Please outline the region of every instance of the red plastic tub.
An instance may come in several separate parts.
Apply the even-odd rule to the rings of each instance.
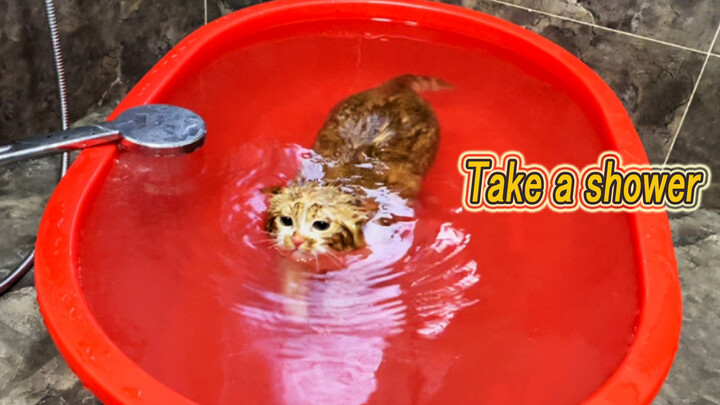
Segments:
[[[666,213],[554,212],[548,209],[532,213],[462,212],[462,181],[456,161],[465,150],[520,151],[531,164],[584,166],[595,162],[602,151],[616,150],[626,164],[648,164],[644,149],[620,101],[594,72],[560,47],[522,28],[478,12],[439,3],[412,1],[273,1],[225,16],[188,36],[152,69],[113,113],[144,103],[169,103],[192,109],[205,118],[209,131],[205,147],[176,161],[138,157],[107,145],[84,151],[53,194],[42,221],[37,244],[36,277],[39,304],[52,338],[74,372],[104,403],[320,403],[649,404],[660,388],[676,353],[681,323],[681,297]],[[377,346],[367,337],[317,333],[294,341],[301,357],[314,351],[354,357],[355,373],[320,362],[303,365],[302,380],[294,380],[299,363],[279,362],[262,354],[269,346],[287,344],[269,332],[261,337],[272,345],[259,345],[260,333],[236,316],[245,299],[237,287],[248,281],[272,283],[258,256],[235,269],[222,263],[235,251],[230,235],[256,231],[241,197],[244,187],[232,176],[256,168],[292,175],[291,159],[261,159],[252,152],[290,143],[308,148],[331,107],[342,98],[405,72],[438,76],[454,84],[454,90],[427,94],[442,127],[441,150],[423,188],[421,200],[452,216],[451,223],[436,215],[417,221],[416,244],[425,235],[465,236],[466,282],[458,284],[464,299],[429,337],[411,333],[412,317]],[[451,233],[448,223],[463,227]]]

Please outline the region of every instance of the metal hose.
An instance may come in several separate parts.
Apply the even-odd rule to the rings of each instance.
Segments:
[[[62,124],[62,129],[67,130],[70,126],[67,103],[67,93],[65,77],[65,73],[55,8],[53,0],[45,0],[45,5],[51,39],[59,91],[60,104]],[[33,267],[35,252],[34,248],[10,274],[0,281],[0,296],[8,290],[20,280]],[[60,178],[64,177],[69,167],[69,153],[65,152],[62,155],[60,174]]]

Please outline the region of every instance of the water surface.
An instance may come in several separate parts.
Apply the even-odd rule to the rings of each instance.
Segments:
[[[551,167],[565,162],[580,167],[596,161],[606,135],[561,79],[488,44],[403,24],[386,22],[317,22],[256,35],[263,43],[249,47],[239,39],[235,50],[184,78],[182,89],[162,93],[157,100],[191,108],[206,119],[209,130],[207,145],[182,159],[155,159],[127,153],[120,154],[84,225],[79,256],[82,287],[98,322],[121,350],[164,384],[202,404],[390,404],[578,404],[598,388],[618,366],[631,342],[638,307],[635,259],[627,215],[615,213],[466,213],[460,208],[462,179],[457,170],[457,157],[466,150],[522,151],[527,161]],[[405,72],[434,75],[453,83],[455,90],[426,94],[441,124],[441,150],[417,204],[409,205],[379,191],[385,214],[404,218],[387,226],[374,221],[367,226],[368,251],[347,256],[332,272],[303,271],[282,261],[261,228],[267,200],[258,190],[265,185],[285,183],[302,170],[319,175],[307,149],[331,108],[342,98]],[[281,287],[288,276],[298,287],[290,292]]]

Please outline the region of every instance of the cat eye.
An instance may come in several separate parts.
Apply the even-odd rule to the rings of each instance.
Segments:
[[[315,221],[312,226],[318,230],[323,231],[328,229],[330,225],[328,222],[324,221]]]
[[[286,216],[282,216],[280,219],[283,225],[286,226],[291,226],[293,225],[293,221],[292,218]]]

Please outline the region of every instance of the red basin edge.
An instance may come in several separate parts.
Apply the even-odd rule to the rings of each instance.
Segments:
[[[248,8],[222,18],[195,31],[174,48],[141,80],[113,113],[112,118],[129,107],[155,102],[165,90],[183,81],[183,76],[233,37],[292,22],[338,18],[367,19],[376,17],[414,21],[430,27],[471,35],[483,34],[492,41],[500,41],[507,47],[516,49],[546,67],[572,77],[576,91],[583,93],[600,115],[611,136],[612,145],[626,163],[648,164],[646,154],[629,118],[621,103],[604,81],[587,66],[557,45],[533,33],[499,19],[466,9],[439,3],[410,0],[399,1],[317,0],[281,0]],[[36,283],[40,308],[50,333],[64,358],[83,383],[105,403],[188,404],[193,403],[161,383],[140,368],[116,347],[95,321],[80,288],[77,249],[80,231],[91,201],[98,192],[114,160],[116,147],[103,146],[84,151],[53,194],[44,214],[38,235],[36,262]],[[638,212],[629,214],[634,233],[640,294],[640,312],[634,341],[621,365],[602,387],[583,403],[587,405],[616,404],[649,404],[657,393],[668,373],[677,349],[682,321],[681,294],[667,214]]]

